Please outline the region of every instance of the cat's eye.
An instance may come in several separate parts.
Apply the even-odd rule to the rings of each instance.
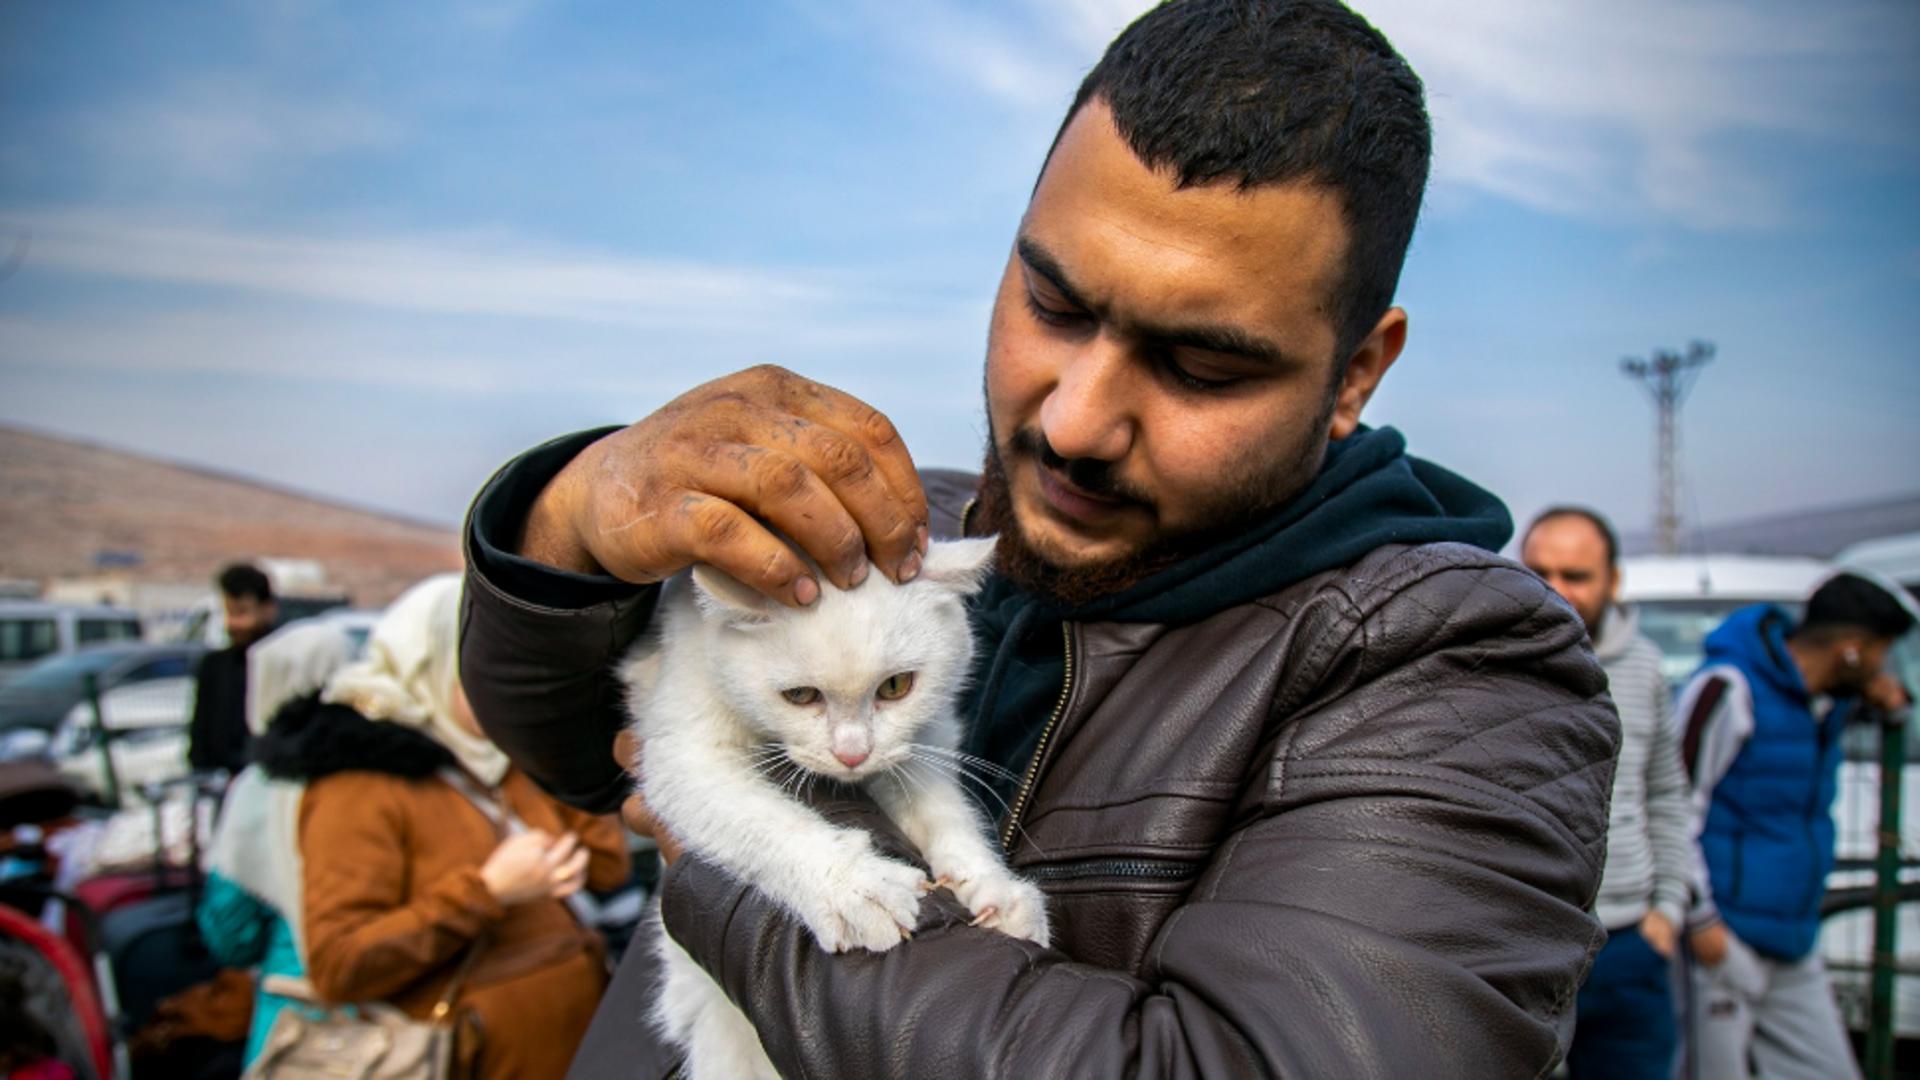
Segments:
[[[817,688],[805,686],[786,689],[781,692],[783,698],[790,703],[797,706],[813,705],[821,699],[821,693]]]
[[[881,683],[876,692],[876,698],[887,701],[899,700],[908,694],[914,684],[914,672],[901,672],[890,677]]]

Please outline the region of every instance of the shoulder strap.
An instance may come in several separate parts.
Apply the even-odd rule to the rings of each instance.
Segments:
[[[483,936],[474,941],[469,947],[466,955],[450,980],[430,1014],[430,1019],[436,1023],[442,1023],[450,1013],[461,990],[487,944],[487,938]]]

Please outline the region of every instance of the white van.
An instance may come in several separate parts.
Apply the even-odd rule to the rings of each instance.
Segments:
[[[85,645],[142,640],[142,628],[136,612],[105,605],[88,605],[22,600],[0,600],[0,685],[19,670],[47,656],[70,653]]]

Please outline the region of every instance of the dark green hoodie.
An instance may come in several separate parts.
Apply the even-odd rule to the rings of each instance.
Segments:
[[[1404,438],[1394,428],[1364,429],[1331,444],[1318,476],[1303,492],[1237,536],[1117,593],[1073,609],[1058,608],[996,575],[976,597],[971,614],[982,648],[965,711],[971,718],[967,750],[1016,773],[1027,766],[1065,680],[1062,622],[1139,622],[1184,625],[1278,591],[1315,574],[1347,566],[1381,545],[1457,541],[1496,551],[1512,537],[1512,519],[1501,500],[1451,471],[1406,454]],[[1015,781],[994,784],[999,797],[1010,800]]]

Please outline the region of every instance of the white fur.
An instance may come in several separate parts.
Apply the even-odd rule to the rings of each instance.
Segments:
[[[960,734],[954,706],[974,653],[962,600],[983,582],[994,542],[977,540],[932,544],[919,579],[898,586],[876,571],[851,591],[824,585],[816,604],[798,611],[768,601],[706,566],[667,585],[652,635],[623,665],[635,726],[644,747],[642,791],[652,811],[685,848],[755,886],[803,922],[826,951],[887,950],[911,934],[922,895],[935,886],[917,867],[879,855],[864,831],[833,825],[791,795],[818,776],[863,786],[982,924],[1043,945],[1049,939],[1043,894],[1006,869],[981,817],[962,789],[953,754]],[[655,1019],[669,1038],[686,1049],[693,1080],[776,1076],[751,1026],[706,973],[661,930],[657,944],[666,974]],[[899,700],[879,700],[875,693],[892,675],[913,672],[913,688]],[[820,701],[796,706],[781,691],[816,687]],[[867,759],[850,768],[835,753],[854,758],[864,751]]]

